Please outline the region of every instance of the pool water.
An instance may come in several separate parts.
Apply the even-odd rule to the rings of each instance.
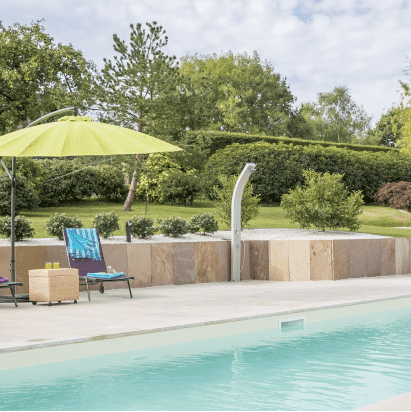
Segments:
[[[240,410],[350,410],[411,391],[411,308],[407,308],[330,320],[307,323],[305,330],[293,330],[284,333],[274,329],[134,351],[0,371],[1,390],[0,395],[0,410]]]

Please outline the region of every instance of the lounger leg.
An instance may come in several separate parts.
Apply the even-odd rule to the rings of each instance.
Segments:
[[[86,276],[86,286],[88,295],[88,299],[89,301],[91,300],[90,297],[90,293],[88,284],[88,280]]]
[[[133,298],[130,286],[129,280],[127,279],[128,286],[130,294],[130,297]]]
[[[15,307],[18,307],[16,300],[15,294],[14,293],[13,286],[11,286],[9,287],[13,298],[14,299]]]

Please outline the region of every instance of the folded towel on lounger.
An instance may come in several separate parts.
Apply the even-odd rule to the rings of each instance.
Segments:
[[[101,272],[103,273],[89,273],[88,272],[87,277],[93,278],[108,279],[114,279],[126,277],[126,276],[123,272],[113,273],[115,274]]]

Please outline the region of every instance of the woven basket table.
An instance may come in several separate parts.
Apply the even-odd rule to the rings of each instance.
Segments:
[[[48,302],[49,306],[51,306],[51,302],[60,302],[73,300],[76,304],[79,297],[79,282],[78,269],[59,268],[61,269],[41,269],[29,270],[29,299],[34,305],[38,302]]]

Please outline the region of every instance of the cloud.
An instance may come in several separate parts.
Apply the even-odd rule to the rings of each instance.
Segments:
[[[231,50],[236,53],[257,51],[262,59],[268,59],[282,77],[287,77],[292,92],[298,99],[297,103],[315,100],[318,92],[327,92],[340,85],[346,85],[357,103],[364,106],[367,112],[374,115],[374,122],[378,120],[384,109],[389,108],[394,101],[399,101],[398,80],[405,79],[403,72],[406,66],[405,55],[411,55],[411,25],[411,10],[406,1],[400,0],[381,1],[369,0],[163,0],[73,0],[69,2],[58,2],[50,0],[2,0],[0,8],[3,24],[8,25],[16,21],[27,25],[32,19],[45,18],[45,28],[58,42],[71,43],[102,68],[103,57],[113,59],[112,35],[116,32],[122,40],[129,40],[130,23],[143,23],[155,20],[166,29],[169,40],[166,53],[180,57],[185,55],[219,53]]]

